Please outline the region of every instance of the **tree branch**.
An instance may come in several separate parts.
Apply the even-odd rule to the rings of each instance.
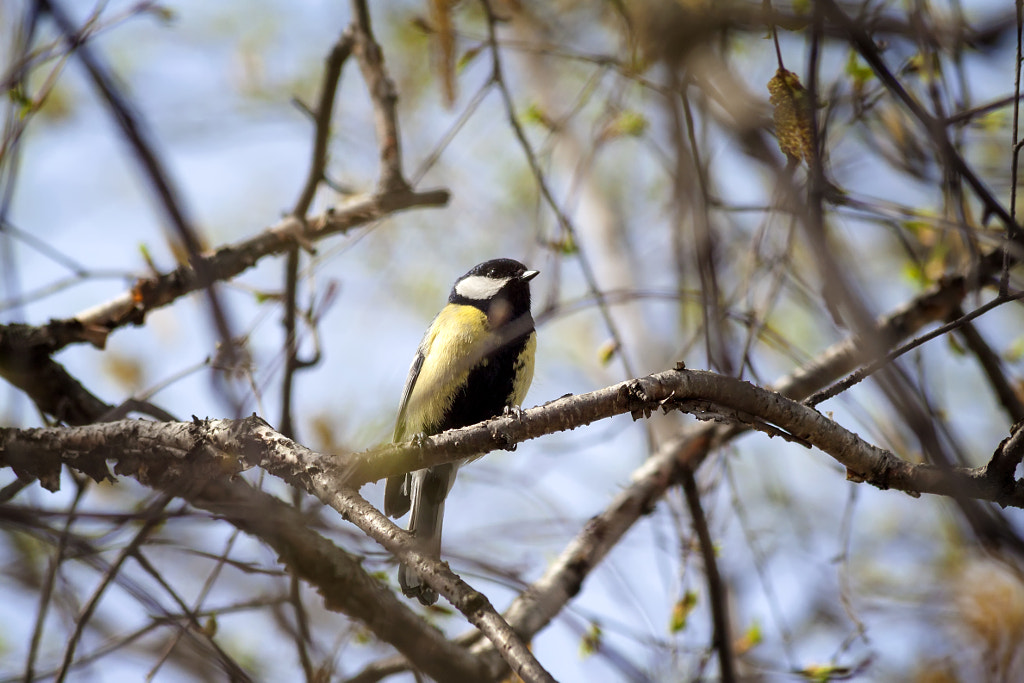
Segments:
[[[699,424],[686,429],[655,452],[630,478],[631,484],[616,496],[602,512],[593,518],[550,565],[545,573],[514,600],[505,614],[508,621],[523,637],[531,637],[545,627],[579,591],[586,577],[639,519],[650,512],[669,487],[679,482],[681,467],[696,468],[711,451],[746,431],[737,425]],[[960,305],[967,293],[984,281],[975,275],[948,278],[879,320],[873,332],[883,343],[892,346],[928,324],[946,318]],[[856,337],[852,335],[822,352],[808,363],[776,381],[773,386],[781,394],[798,401],[871,359]],[[980,273],[1001,263],[1001,252],[993,251],[977,265]],[[473,651],[487,650],[487,643],[479,643]],[[478,634],[470,633],[459,640],[474,640]]]
[[[416,614],[385,584],[367,574],[361,566],[361,559],[351,555],[309,528],[306,520],[292,508],[270,495],[253,489],[242,482],[221,477],[210,481],[205,488],[188,501],[196,506],[222,516],[238,528],[261,539],[277,552],[281,561],[300,577],[319,591],[328,609],[342,612],[363,623],[377,637],[398,649],[418,669],[435,679],[474,682],[488,680],[488,673],[479,660],[464,649],[444,638],[443,634]]]
[[[288,217],[255,236],[220,248],[199,258],[214,280],[226,280],[236,276],[253,266],[263,257],[285,253],[293,244],[296,237],[311,242],[375,221],[397,212],[414,208],[446,206],[450,195],[447,190],[433,190],[421,192],[402,190],[359,198],[309,219],[304,226],[295,217]],[[0,328],[15,336],[20,346],[51,354],[73,343],[88,342],[102,349],[108,333],[121,327],[142,324],[147,313],[167,305],[202,287],[197,272],[191,265],[183,265],[170,272],[138,279],[132,289],[108,301],[81,312],[72,318],[54,321],[38,327],[11,325]]]
[[[690,514],[693,526],[697,534],[702,558],[704,562],[709,594],[713,625],[713,645],[719,655],[720,675],[723,683],[733,683],[737,681],[728,609],[726,588],[717,566],[716,553],[701,501],[693,470],[685,467],[681,473],[681,484]]]
[[[327,148],[335,98],[343,66],[352,51],[355,40],[354,28],[350,25],[342,34],[332,48],[325,61],[324,73],[322,78],[318,103],[313,113],[315,126],[310,165],[302,191],[290,214],[301,219],[307,212],[311,204],[318,186],[324,177],[327,161]]]
[[[703,371],[673,370],[622,382],[597,391],[561,398],[517,415],[498,417],[472,426],[400,444],[392,444],[344,457],[316,453],[283,437],[257,416],[239,420],[197,420],[188,424],[129,420],[70,428],[0,429],[0,466],[12,467],[21,476],[39,477],[52,487],[62,462],[100,481],[111,478],[105,459],[118,461],[117,474],[126,465],[130,471],[137,471],[147,485],[168,470],[201,477],[235,474],[254,465],[314,493],[327,480],[334,486],[358,487],[368,482],[512,446],[528,439],[589,424],[625,412],[638,419],[659,410],[680,410],[704,419],[721,419],[723,405],[741,426],[762,421],[827,453],[848,469],[850,478],[884,489],[893,488],[912,494],[958,495],[1024,508],[1024,491],[1008,492],[989,481],[984,468],[948,467],[910,463],[865,441],[812,408],[773,392],[734,378]]]
[[[37,6],[51,15],[71,49],[85,67],[102,99],[107,105],[149,182],[161,208],[185,249],[195,276],[196,289],[205,289],[209,300],[211,316],[219,337],[227,353],[233,353],[232,335],[226,315],[214,285],[218,281],[200,255],[202,242],[186,212],[152,140],[144,121],[124,96],[107,68],[79,36],[70,20],[54,0],[36,0]]]
[[[946,164],[966,181],[983,205],[986,213],[997,216],[1005,227],[1008,241],[1020,241],[1022,232],[1005,207],[997,200],[969,166],[950,141],[942,121],[931,115],[903,86],[887,66],[875,42],[859,23],[853,20],[832,0],[823,0],[822,7],[832,21],[848,34],[849,41],[883,84],[907,109],[922,126]],[[1011,261],[1007,256],[1005,267],[1009,268]]]
[[[404,564],[411,567],[433,588],[461,612],[495,647],[508,667],[518,678],[527,683],[554,683],[555,679],[543,668],[523,641],[495,609],[486,596],[474,589],[449,569],[448,565],[427,554],[420,553],[415,537],[401,529],[353,490],[326,480],[314,493],[343,516],[383,546]],[[505,666],[499,668],[491,667],[490,674],[496,678],[502,676]]]
[[[220,437],[192,442],[187,436],[146,456],[145,434],[138,432],[132,456],[117,459],[116,474],[132,477],[158,490],[172,491],[193,505],[220,516],[239,529],[260,539],[277,552],[282,562],[298,576],[321,592],[328,609],[341,612],[363,623],[381,640],[391,644],[414,666],[439,680],[485,681],[487,674],[481,662],[450,641],[408,608],[388,587],[370,576],[361,568],[361,561],[310,529],[304,516],[280,500],[230,477],[237,469],[214,448]],[[166,434],[179,434],[189,428],[189,423],[127,421],[45,430],[51,434],[35,444],[40,447],[47,438],[68,434],[83,449],[69,452],[68,466],[99,480],[113,479],[105,461],[117,446],[105,443],[108,437],[123,445],[124,437],[117,434],[125,424],[151,428],[170,425]],[[0,444],[0,467],[11,466],[25,481],[36,477],[47,490],[58,490],[61,462],[44,449],[22,454],[36,461],[24,469],[6,461],[7,456],[20,457]],[[78,389],[67,394],[67,414],[84,424],[98,419],[112,410],[64,371],[62,381]],[[265,428],[267,424],[257,418],[247,418]],[[190,441],[196,452],[188,452]],[[50,364],[61,367],[48,358]]]
[[[385,68],[383,54],[373,35],[369,10],[365,0],[352,0],[353,26],[355,37],[354,52],[357,58],[373,104],[375,125],[380,153],[380,177],[378,183],[378,191],[384,193],[408,191],[408,186],[401,169],[400,139],[396,111],[397,95],[395,87]]]

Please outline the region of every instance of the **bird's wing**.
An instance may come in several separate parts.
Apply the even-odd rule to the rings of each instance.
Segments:
[[[429,340],[432,330],[432,325],[418,348],[411,365],[402,394],[393,437],[393,441],[397,443],[403,440],[406,435],[406,415],[410,398],[424,363]],[[397,518],[402,516],[409,510],[411,503],[411,496],[409,474],[388,477],[385,490],[384,507],[385,514]]]
[[[397,443],[405,439],[406,427],[406,414],[410,397],[425,360],[424,344],[422,342],[413,359],[404,387],[401,399],[393,437],[393,441]]]

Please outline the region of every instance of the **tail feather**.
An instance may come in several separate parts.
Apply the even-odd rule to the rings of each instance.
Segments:
[[[388,516],[398,518],[404,515],[410,509],[409,474],[394,476],[388,478],[386,483],[384,503],[384,511]]]
[[[447,464],[413,472],[410,476],[410,485],[411,512],[409,531],[417,538],[420,551],[435,558],[440,558],[441,538],[445,499],[453,484],[457,468],[456,464]],[[409,597],[416,597],[423,605],[430,605],[437,601],[437,593],[423,582],[420,576],[410,567],[403,565],[399,567],[399,583],[404,594]]]

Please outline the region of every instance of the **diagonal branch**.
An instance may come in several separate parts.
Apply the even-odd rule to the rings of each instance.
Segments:
[[[485,595],[475,590],[448,568],[447,564],[420,552],[415,537],[401,529],[354,491],[326,478],[313,493],[382,545],[404,564],[414,568],[427,583],[456,607],[492,644],[501,654],[508,667],[519,679],[528,683],[554,683],[554,679],[539,663],[524,642],[496,610]],[[503,673],[503,668],[492,667],[491,674],[496,677]]]
[[[327,149],[335,98],[343,66],[352,52],[355,40],[355,34],[351,25],[342,34],[336,42],[327,56],[321,84],[319,101],[313,113],[315,128],[310,164],[306,180],[291,215],[301,219],[309,209],[318,186],[324,177],[327,161]]]
[[[368,480],[496,447],[505,447],[531,435],[587,423],[617,411],[643,414],[660,406],[685,407],[683,399],[699,397],[757,415],[804,438],[826,424],[841,430],[832,435],[842,441],[842,429],[808,407],[793,404],[806,419],[821,422],[806,429],[784,417],[788,403],[780,396],[735,380],[704,373],[673,371],[529,410],[520,418],[506,417],[411,444],[383,448],[373,457],[363,454],[339,463],[337,458],[320,456],[273,435],[269,427],[257,420],[251,431],[266,433],[269,441],[243,440],[236,434],[224,442],[230,422],[174,426],[183,438],[192,427],[202,438],[198,444],[185,437],[175,447],[165,432],[153,441],[149,433],[121,439],[117,446],[118,472],[131,473],[158,471],[141,462],[176,463],[185,453],[201,459],[187,467],[215,478],[255,464],[288,479],[326,476],[327,468],[343,468],[349,483]],[[508,623],[525,639],[544,627],[579,590],[584,579],[641,515],[646,514],[680,475],[680,467],[696,467],[712,448],[744,431],[742,425],[697,425],[663,447],[636,472],[631,486],[616,497],[605,511],[593,519],[539,580],[514,602],[506,614]],[[1008,491],[980,470],[952,470],[910,465],[865,443],[860,464],[844,456],[839,460],[874,484],[901,487],[913,481],[912,490],[938,492],[954,490],[964,495],[990,494],[989,499],[1020,505],[1019,485]],[[77,433],[73,430],[41,430],[31,437],[31,431],[4,430],[0,465],[13,467],[25,476],[38,476],[55,484],[61,461],[100,478],[108,475],[104,459],[113,453],[100,448],[98,441],[76,452],[68,438],[96,439],[96,433]],[[931,321],[948,317],[964,297],[969,286],[964,278],[954,278],[926,293],[879,322],[875,329],[880,338],[892,343]],[[817,361],[776,383],[781,392],[799,398],[867,360],[853,337],[826,351]],[[130,429],[155,429],[154,423],[130,422]],[[107,428],[115,435],[125,424],[89,427],[92,431]],[[764,399],[776,412],[764,413],[756,402]],[[751,403],[740,402],[736,393],[747,393]],[[30,447],[23,440],[38,437],[39,443]],[[20,456],[10,446],[12,438],[19,444]],[[831,452],[821,439],[811,442]],[[880,464],[877,470],[865,464]]]
[[[1013,423],[1024,422],[1024,402],[1014,386],[1012,379],[1007,373],[999,354],[989,345],[977,327],[969,322],[965,322],[958,330],[967,347],[975,356],[993,392]],[[966,316],[958,309],[955,314],[959,320],[966,320]]]
[[[678,482],[682,466],[696,468],[711,451],[746,431],[733,425],[701,424],[687,429],[662,447],[631,475],[631,484],[616,496],[602,512],[593,518],[550,565],[544,575],[532,584],[514,601],[506,612],[506,619],[526,638],[542,630],[580,590],[587,576],[640,518],[648,513],[669,487]],[[948,278],[878,321],[873,334],[890,347],[930,323],[947,318],[961,303],[969,291],[983,280],[973,276]],[[775,382],[775,389],[789,398],[799,400],[870,360],[855,336],[851,336],[827,349],[809,362]],[[979,265],[979,270],[997,268],[1002,255],[994,250]],[[482,643],[476,651],[488,647]]]
[[[631,485],[617,496],[603,513],[594,518],[551,565],[546,573],[516,600],[505,614],[509,623],[523,638],[529,638],[549,623],[569,600],[578,593],[585,578],[639,518],[648,512],[678,478],[681,466],[696,467],[711,449],[742,433],[744,429],[735,425],[702,424],[686,430],[652,456],[633,476]],[[956,277],[947,280],[909,302],[878,322],[874,334],[891,346],[931,322],[948,318],[970,290],[984,281],[976,277]],[[813,361],[777,382],[776,387],[782,394],[799,399],[869,360],[856,338],[850,337],[822,353]],[[416,447],[406,446],[406,455],[396,455],[395,469],[417,467]],[[463,432],[451,432],[434,439],[436,451],[451,447],[450,442],[438,441]],[[504,418],[490,423],[483,441],[490,439],[490,425],[498,426],[504,420],[506,430],[517,425],[516,421]],[[45,460],[34,459],[35,476],[45,476]],[[1000,261],[991,254],[979,266]],[[289,450],[295,460],[302,461],[301,451]],[[225,473],[224,466],[214,469],[220,477]],[[385,476],[386,470],[379,470],[375,476]],[[79,456],[74,463],[81,464],[85,461]],[[484,642],[479,648],[488,649]]]
[[[214,285],[217,280],[200,257],[201,241],[185,211],[167,170],[164,166],[142,118],[130,105],[106,67],[82,39],[69,19],[54,0],[36,0],[38,7],[51,15],[70,47],[85,67],[102,98],[109,108],[125,139],[129,144],[152,187],[162,209],[188,254],[190,263],[195,272],[198,288],[206,289],[214,325],[226,352],[232,353],[230,326]]]
[[[105,461],[116,460],[115,473],[132,476],[147,486],[163,490],[174,482],[200,482],[224,480],[252,464],[262,463],[266,470],[320,498],[406,563],[416,568],[430,585],[447,598],[500,649],[512,670],[527,681],[553,681],[484,595],[472,589],[441,562],[420,553],[414,537],[401,530],[347,486],[341,473],[347,469],[332,464],[333,456],[322,456],[289,441],[256,416],[239,421],[219,420],[178,423],[139,421],[123,421],[68,428],[26,430],[29,441],[21,444],[9,429],[0,430],[0,466],[12,466],[20,476],[36,476],[47,488],[56,486],[61,461],[99,481],[112,478]],[[394,636],[379,635],[384,640],[391,643]],[[366,614],[352,615],[365,622]],[[190,495],[185,498],[202,508]]]
[[[228,476],[230,468],[209,462],[214,449],[206,442],[189,455],[171,447],[172,453],[153,451],[157,458],[119,459],[115,471],[162,491],[174,491],[196,507],[214,513],[274,549],[285,566],[320,592],[328,609],[341,612],[365,624],[381,640],[390,644],[419,669],[439,680],[480,681],[488,676],[480,661],[450,641],[406,606],[388,587],[369,575],[361,566],[361,561],[311,529],[300,512],[276,498]],[[72,404],[66,411],[84,424],[98,419],[114,410],[83,388],[74,378],[64,372],[61,380],[78,389],[65,394]],[[111,477],[104,459],[111,452],[90,446],[72,467],[96,479]],[[26,474],[39,479],[43,486],[54,491],[59,485],[61,464],[44,455]],[[117,432],[116,423],[101,423],[78,428],[57,428],[52,433],[75,434],[77,429]],[[198,467],[184,466],[179,456],[191,455],[206,464]],[[14,454],[1,448],[0,461]],[[136,442],[136,447],[146,450],[145,444]],[[64,371],[48,357],[46,361]],[[152,425],[180,423],[136,423]]]
[[[361,559],[346,552],[308,527],[307,521],[291,507],[270,495],[253,489],[240,481],[229,481],[222,477],[210,481],[206,488],[188,500],[195,506],[222,516],[238,528],[261,539],[277,552],[280,560],[301,578],[319,590],[328,609],[342,612],[361,622],[382,641],[389,643],[405,655],[415,667],[437,680],[471,682],[489,679],[481,662],[462,648],[445,639],[442,633],[426,622],[402,602],[388,586],[369,575],[361,566]]]
[[[258,234],[201,256],[199,261],[210,276],[217,281],[233,278],[253,266],[264,257],[285,253],[294,243],[297,234],[301,240],[313,242],[381,219],[391,214],[410,209],[445,206],[450,198],[447,189],[418,192],[409,189],[359,198],[309,219],[304,226],[295,217],[288,217]],[[74,343],[88,342],[102,349],[109,332],[122,327],[141,324],[147,314],[201,288],[201,280],[197,271],[190,265],[182,265],[172,271],[137,280],[131,289],[108,301],[81,312],[72,318],[52,321],[39,327],[7,326],[8,333],[17,335],[23,346],[52,354]]]

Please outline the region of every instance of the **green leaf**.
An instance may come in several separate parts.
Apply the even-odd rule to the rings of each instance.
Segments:
[[[927,286],[929,283],[923,268],[918,264],[914,262],[907,262],[902,269],[905,277],[912,282],[920,286]]]
[[[827,683],[835,678],[840,679],[847,678],[852,672],[850,667],[831,665],[812,665],[797,671],[795,673],[817,683]]]
[[[461,55],[456,64],[456,69],[459,73],[467,66],[481,53],[484,48],[484,44],[479,44],[467,50]]]
[[[758,621],[754,620],[743,635],[734,644],[734,650],[737,655],[744,654],[763,641],[763,634]]]
[[[599,361],[603,366],[607,366],[614,359],[616,354],[619,349],[619,345],[614,339],[610,339],[603,344],[598,349],[598,357]]]
[[[549,118],[540,108],[536,103],[530,103],[523,112],[522,118],[525,123],[539,125],[550,130],[553,128],[553,124]]]
[[[600,646],[603,633],[600,625],[596,622],[592,622],[587,632],[583,635],[580,645],[580,656],[587,657],[597,652]]]
[[[850,76],[855,90],[861,90],[866,82],[875,76],[874,71],[862,61],[856,52],[850,51],[845,69],[846,73]]]
[[[148,247],[145,243],[139,243],[139,251],[148,268],[149,268],[154,272],[158,272],[158,270]]]
[[[1009,116],[1007,112],[998,109],[989,112],[973,120],[972,124],[986,132],[997,133],[1006,128],[1009,124]]]
[[[566,233],[564,237],[558,241],[549,241],[548,246],[559,253],[568,256],[575,255],[578,251],[578,247],[571,233]]]
[[[610,137],[620,137],[624,136],[635,137],[639,137],[647,130],[649,123],[647,119],[642,113],[635,111],[624,111],[615,118],[608,127],[608,133]]]
[[[1003,353],[1003,358],[1008,362],[1018,362],[1024,355],[1024,337],[1018,337]]]
[[[962,356],[967,356],[967,351],[961,343],[956,335],[948,334],[945,336],[950,349],[955,355]]]
[[[672,611],[670,622],[670,633],[677,633],[683,630],[686,626],[688,618],[697,604],[698,600],[698,594],[694,591],[687,591],[675,604]]]

